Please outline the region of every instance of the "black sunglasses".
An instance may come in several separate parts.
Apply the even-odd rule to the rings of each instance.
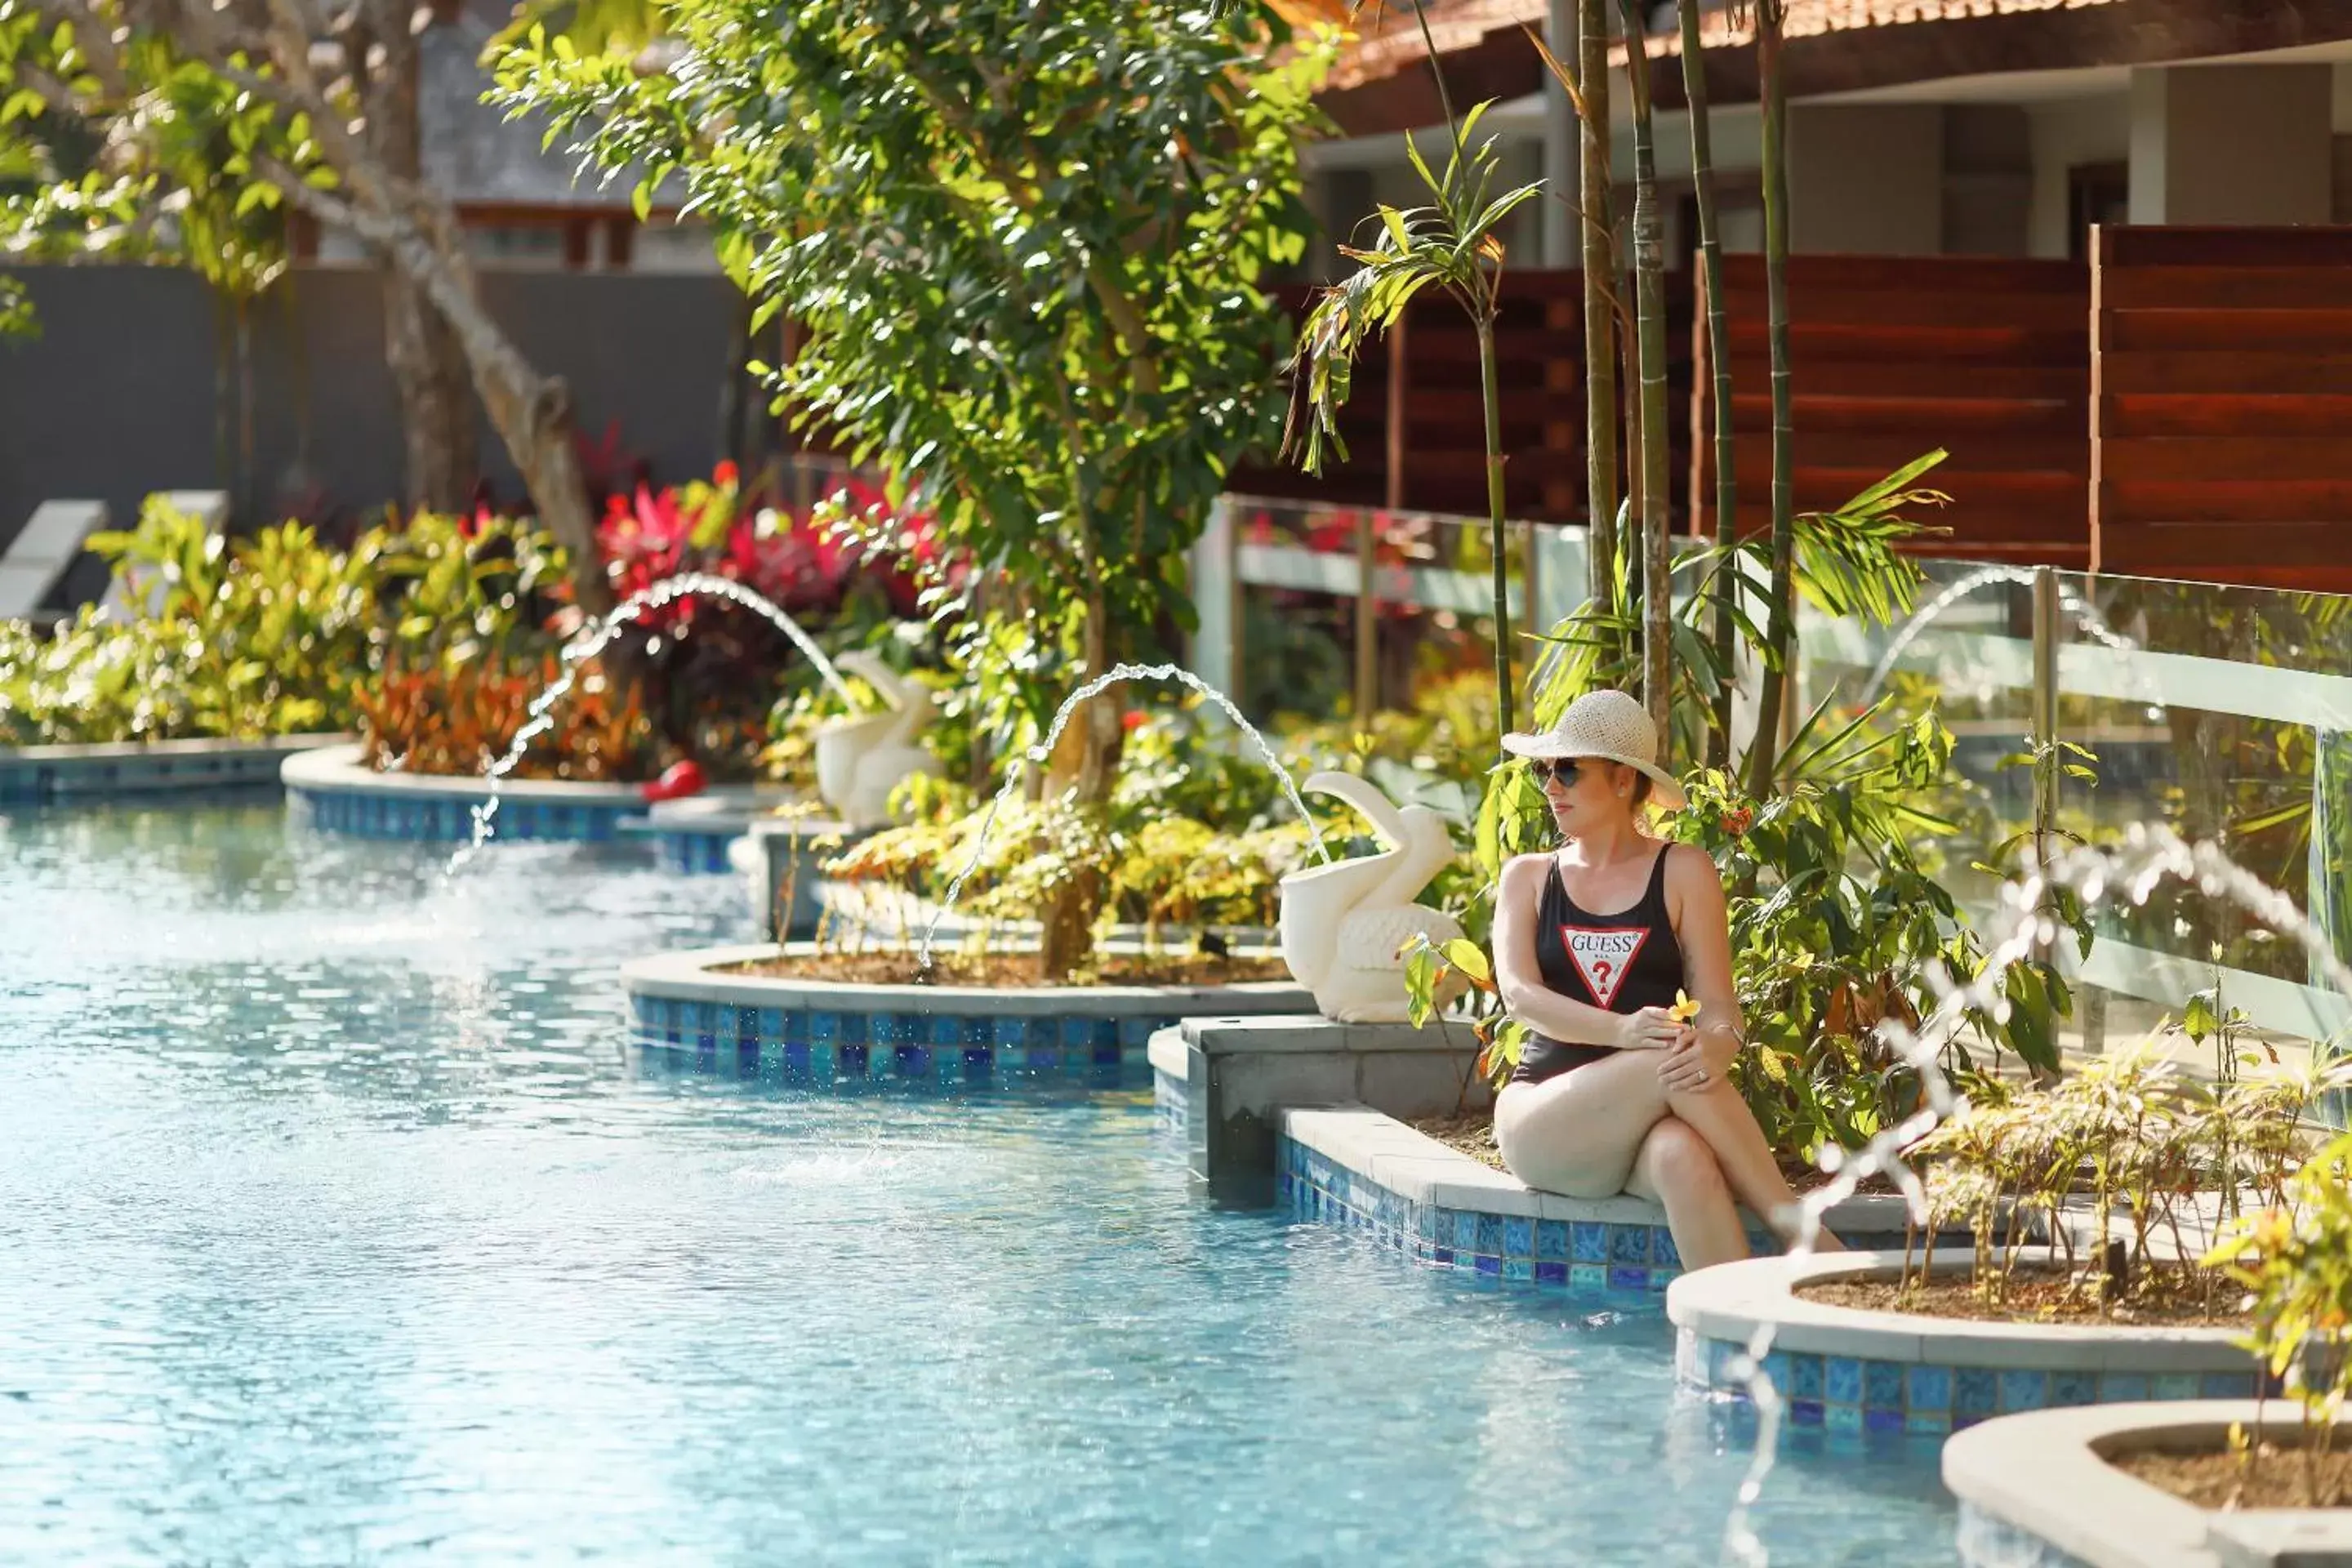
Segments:
[[[1556,782],[1563,788],[1572,788],[1578,781],[1581,760],[1570,758],[1530,759],[1529,773],[1539,787],[1546,787]]]

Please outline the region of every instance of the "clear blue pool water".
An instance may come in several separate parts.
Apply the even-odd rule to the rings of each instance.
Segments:
[[[610,850],[500,846],[454,887],[439,885],[441,849],[311,839],[264,805],[49,811],[0,820],[0,1562],[46,1563],[1712,1563],[1750,1444],[1745,1417],[1673,1388],[1667,1326],[1649,1302],[1507,1294],[1426,1272],[1336,1234],[1203,1205],[1152,1118],[1147,1091],[813,1094],[656,1071],[625,1056],[615,963],[641,950],[747,936],[733,880],[667,876]],[[1796,1449],[1772,1481],[1764,1533],[1781,1563],[1949,1563],[1952,1519],[1927,1447],[1826,1448]]]

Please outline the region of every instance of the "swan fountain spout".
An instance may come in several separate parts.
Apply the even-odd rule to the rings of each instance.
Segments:
[[[1376,784],[1353,775],[1325,771],[1307,777],[1304,788],[1344,800],[1370,823],[1388,848],[1384,852],[1296,871],[1280,879],[1279,948],[1294,977],[1312,993],[1322,1016],[1341,1022],[1406,1022],[1409,1013],[1402,948],[1417,934],[1436,944],[1465,934],[1453,917],[1412,901],[1456,852],[1443,816],[1425,806],[1397,807]]]
[[[853,828],[877,828],[889,824],[888,799],[898,784],[914,773],[939,773],[940,764],[917,740],[932,715],[929,691],[898,673],[871,653],[858,652],[844,655],[837,663],[872,686],[889,706],[883,712],[831,720],[820,727],[814,741],[819,795],[845,825]]]

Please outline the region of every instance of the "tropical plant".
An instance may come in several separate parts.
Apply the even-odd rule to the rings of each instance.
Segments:
[[[2282,1202],[2233,1223],[2204,1261],[2245,1288],[2253,1327],[2245,1342],[2295,1400],[2301,1411],[2302,1504],[2310,1508],[2347,1506],[2352,1497],[2327,1480],[2336,1432],[2352,1393],[2352,1134],[2321,1149],[2298,1171]],[[2259,1462],[2260,1444],[2243,1447],[2248,1464]]]
[[[1325,40],[1297,37],[1265,0],[1191,7],[1085,0],[1042,7],[1003,0],[945,9],[870,0],[755,7],[738,0],[679,0],[661,7],[663,29],[684,51],[676,71],[647,77],[618,55],[587,56],[535,30],[496,66],[503,103],[536,112],[606,170],[639,173],[638,204],[672,176],[717,232],[720,259],[765,320],[786,314],[803,329],[796,356],[768,373],[783,408],[887,472],[936,521],[942,552],[975,568],[964,583],[930,582],[925,602],[982,686],[983,728],[1000,746],[1033,740],[1070,686],[1191,624],[1181,564],[1233,459],[1273,433],[1282,318],[1260,288],[1265,270],[1302,253],[1307,230],[1296,140],[1317,121],[1310,94],[1330,55]],[[1089,809],[1108,801],[1121,733],[1115,701],[1090,704],[1058,776]],[[1067,882],[1045,915],[1047,968],[1075,965],[1094,921],[1088,884]]]
[[[89,548],[110,563],[118,595],[135,609],[126,617],[90,605],[47,636],[21,623],[0,623],[0,738],[19,744],[257,737],[349,728],[355,686],[366,668],[375,614],[367,563],[325,547],[303,524],[285,524],[234,544],[158,498],[151,498],[135,530],[93,534]]]
[[[958,786],[927,779],[908,782],[899,800],[914,821],[869,837],[824,864],[827,877],[871,889],[866,928],[885,921],[897,910],[902,944],[913,935],[916,908],[943,897],[954,877],[966,875],[956,910],[982,932],[1030,921],[1069,881],[1097,882],[1097,939],[1116,921],[1139,924],[1152,941],[1167,923],[1202,930],[1223,926],[1272,927],[1277,917],[1279,879],[1308,862],[1310,839],[1304,826],[1293,821],[1229,831],[1171,811],[1165,802],[1122,773],[1120,794],[1105,812],[1086,810],[1066,796],[1010,800],[992,810]]]
[[[2063,1262],[2071,1292],[2101,1313],[2171,1303],[2220,1311],[2226,1277],[2187,1242],[2198,1226],[2197,1204],[2215,1194],[2228,1214],[2249,1196],[2275,1211],[2291,1206],[2310,1142],[2303,1120],[2319,1100],[2346,1082],[2346,1068],[2322,1062],[2231,1085],[2201,1084],[2183,1074],[2152,1037],[2132,1049],[2090,1061],[2064,1082],[2012,1092],[1990,1079],[1973,1084],[1968,1105],[1906,1151],[1922,1170],[1927,1214],[1911,1237],[1934,1237],[1949,1219],[1963,1222],[1975,1237],[1972,1285],[1984,1300],[1998,1305],[2014,1300],[2022,1275],[2042,1265],[2026,1250],[2033,1235],[2045,1237],[2045,1257]],[[2060,1212],[2080,1201],[2089,1206],[2088,1266],[2080,1264],[2076,1228]],[[1921,1277],[1906,1246],[1904,1287]]]
[[[562,673],[558,659],[551,653],[537,664],[440,663],[387,668],[358,696],[365,764],[377,769],[426,774],[480,775],[507,753],[530,716],[530,705]],[[561,721],[521,757],[515,776],[586,782],[622,782],[649,776],[652,733],[636,689],[616,689],[604,670],[592,660],[584,666]]]
[[[742,479],[735,465],[722,461],[709,480],[657,489],[645,483],[609,495],[597,539],[614,593],[625,600],[673,577],[688,574],[738,583],[790,615],[814,638],[839,648],[871,643],[915,609],[915,572],[954,568],[939,561],[928,518],[891,511],[877,489],[858,480],[811,509],[795,512]],[[649,606],[638,613],[628,644],[631,679],[646,692],[648,713],[671,751],[698,758],[715,777],[744,777],[803,751],[807,740],[786,732],[777,753],[779,709],[837,711],[818,694],[818,673],[794,641],[753,609],[719,596],[697,595]],[[887,555],[872,553],[847,538],[841,520],[849,516],[892,542]]]
[[[1506,254],[1498,230],[1511,214],[1541,193],[1541,181],[1495,190],[1500,161],[1496,138],[1477,139],[1478,123],[1491,104],[1478,103],[1457,123],[1421,0],[1411,0],[1430,58],[1452,143],[1444,175],[1433,174],[1410,132],[1405,138],[1406,153],[1430,200],[1405,209],[1382,204],[1377,210],[1378,233],[1370,247],[1339,247],[1358,269],[1320,294],[1302,327],[1292,368],[1294,401],[1285,447],[1310,474],[1321,474],[1326,447],[1346,460],[1338,414],[1350,393],[1352,363],[1364,340],[1393,330],[1417,295],[1433,285],[1454,299],[1473,323],[1479,360],[1491,563],[1498,734],[1512,730],[1514,680],[1507,581],[1506,506],[1496,333]]]
[[[469,517],[419,512],[361,535],[350,556],[368,582],[375,616],[370,636],[372,668],[395,662],[410,667],[434,663],[454,668],[476,661],[535,660],[556,647],[565,625],[578,618],[571,605],[569,557],[549,534],[529,520],[508,520],[478,512]]]

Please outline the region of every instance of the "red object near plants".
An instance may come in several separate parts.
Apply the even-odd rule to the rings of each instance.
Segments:
[[[655,781],[642,786],[641,794],[646,801],[655,803],[688,797],[700,793],[706,786],[706,775],[700,764],[691,758],[673,763]]]

